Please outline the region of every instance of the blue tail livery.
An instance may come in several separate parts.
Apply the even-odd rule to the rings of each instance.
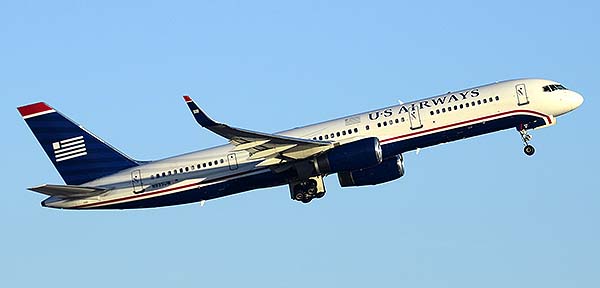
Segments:
[[[18,110],[65,182],[70,185],[78,185],[139,165],[136,161],[128,157],[85,129],[43,102],[18,107]]]

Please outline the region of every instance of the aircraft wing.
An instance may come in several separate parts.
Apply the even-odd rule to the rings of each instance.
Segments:
[[[54,196],[62,198],[77,198],[84,197],[97,196],[109,190],[107,189],[96,187],[88,187],[73,185],[59,185],[46,184],[38,186],[29,188],[28,190],[51,196]]]
[[[197,122],[203,127],[229,140],[231,144],[235,145],[235,151],[247,151],[250,155],[250,159],[266,159],[258,166],[266,166],[284,163],[284,162],[306,158],[330,149],[335,145],[331,142],[313,140],[252,131],[233,127],[214,121],[196,105],[194,101],[188,96],[183,97]]]

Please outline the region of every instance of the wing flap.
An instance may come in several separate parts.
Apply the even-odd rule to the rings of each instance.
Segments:
[[[43,194],[50,196],[54,196],[62,198],[80,198],[85,197],[96,196],[106,192],[108,189],[96,187],[90,187],[71,185],[61,185],[45,184],[39,186],[28,188],[28,190]]]
[[[243,143],[238,144],[240,145],[233,144],[236,145],[235,149],[232,151],[241,151],[246,150],[260,146],[269,142],[269,140],[262,140],[258,141],[255,141]]]
[[[284,151],[292,148],[296,146],[297,146],[297,144],[293,144],[291,145],[286,145],[275,147],[257,152],[251,155],[249,158],[251,160],[263,158],[267,158],[271,156],[273,156],[280,153]]]

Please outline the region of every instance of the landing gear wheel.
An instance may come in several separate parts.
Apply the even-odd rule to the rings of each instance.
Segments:
[[[310,195],[306,194],[301,201],[301,202],[306,204],[310,202],[311,202],[312,198],[313,199]]]
[[[532,156],[535,152],[535,148],[531,145],[526,145],[524,148],[524,153],[529,156]]]
[[[305,198],[303,193],[301,192],[296,192],[294,195],[294,199],[298,201],[304,201]]]

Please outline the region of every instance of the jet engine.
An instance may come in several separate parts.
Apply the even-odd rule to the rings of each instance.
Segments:
[[[338,146],[319,156],[318,156],[314,162],[315,168],[319,174],[323,174],[336,173],[342,171],[351,171],[379,165],[382,161],[382,150],[379,141],[376,137],[370,137]]]
[[[350,171],[348,172],[338,172],[338,179],[341,186],[344,187],[358,186],[375,185],[391,181],[399,178],[403,176],[405,171],[404,168],[402,155],[395,155],[397,156],[385,160],[378,165],[373,167]]]

